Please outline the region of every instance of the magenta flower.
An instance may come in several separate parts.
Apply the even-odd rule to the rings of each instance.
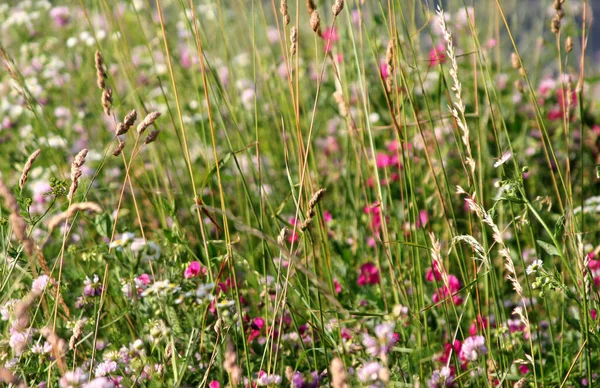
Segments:
[[[198,261],[192,261],[185,270],[184,273],[184,277],[187,279],[195,277],[199,275],[200,274],[205,275],[207,272],[206,268],[201,265]]]
[[[218,381],[214,380],[209,383],[209,388],[220,388],[220,383]]]
[[[374,285],[379,283],[380,279],[378,270],[376,266],[371,262],[363,264],[360,268],[360,275],[358,279],[358,285],[362,286],[367,285]]]
[[[434,66],[438,64],[442,64],[446,62],[445,47],[444,45],[440,44],[437,45],[429,51],[429,65],[430,67]]]
[[[326,43],[325,48],[325,52],[329,52],[331,50],[332,46],[335,42],[339,41],[339,35],[337,29],[338,28],[334,28],[328,27],[322,32],[322,36]]]
[[[385,79],[387,78],[389,74],[388,72],[388,68],[387,64],[385,60],[380,60],[379,65],[379,71],[382,78]]]
[[[367,214],[371,214],[373,215],[372,220],[372,225],[373,231],[377,233],[381,227],[381,223],[382,219],[380,206],[377,202],[370,205],[365,206],[363,211]]]
[[[419,211],[419,219],[417,219],[416,225],[418,228],[422,228],[426,226],[429,220],[429,218],[427,210],[423,210],[425,209]]]
[[[342,289],[342,288],[338,280],[336,279],[334,279],[333,282],[334,286],[334,290],[336,294],[337,294],[341,293]]]
[[[433,282],[434,280],[439,281],[443,278],[441,278],[441,273],[439,268],[439,264],[436,260],[436,262],[433,262],[433,264],[432,268],[428,268],[426,271],[426,280],[429,282]]]
[[[378,168],[384,168],[390,166],[390,156],[386,155],[388,154],[383,153],[379,152],[381,153],[377,153],[376,158],[376,164]]]
[[[150,284],[151,282],[150,276],[147,274],[143,274],[139,276],[138,275],[137,279],[141,284],[146,285]]]
[[[461,289],[461,283],[455,275],[448,275],[448,286],[445,285],[437,290],[434,294],[432,298],[433,302],[437,303],[447,298],[451,297],[452,302],[456,305],[462,304],[463,300],[460,296],[455,294]]]

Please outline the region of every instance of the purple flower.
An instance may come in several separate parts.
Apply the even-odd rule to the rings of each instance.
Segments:
[[[452,370],[448,367],[444,366],[439,370],[434,370],[431,378],[428,382],[428,388],[434,388],[451,387],[454,382],[454,374]]]
[[[84,286],[83,295],[86,296],[97,296],[101,295],[102,291],[102,285],[100,282],[98,275],[94,274],[93,276],[93,280],[86,276],[86,278],[84,281]]]

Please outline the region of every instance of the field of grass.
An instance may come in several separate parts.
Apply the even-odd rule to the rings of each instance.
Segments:
[[[590,0],[546,0],[528,6],[517,0],[447,0],[442,5],[420,0],[40,0],[0,1],[0,319],[0,385],[19,387],[337,387],[600,387],[600,247],[598,222],[600,218],[600,69],[586,47],[593,18]]]

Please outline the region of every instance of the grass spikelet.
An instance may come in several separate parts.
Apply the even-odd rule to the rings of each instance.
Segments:
[[[332,388],[350,388],[349,382],[348,375],[343,362],[340,358],[336,357],[331,361],[330,367],[331,375],[331,384]]]
[[[571,36],[569,36],[566,38],[565,45],[565,49],[567,53],[570,53],[573,49],[573,40]]]
[[[113,100],[112,97],[112,90],[110,87],[106,87],[108,88],[103,89],[102,96],[101,100],[104,111],[106,115],[110,115]]]
[[[288,234],[288,230],[285,226],[284,228],[282,228],[277,238],[277,244],[282,247],[284,246],[286,238],[287,238]]]
[[[288,4],[287,0],[281,0],[280,5],[280,13],[282,14],[284,26],[290,25],[289,24],[291,19],[289,13],[288,8]]]
[[[290,39],[291,43],[290,50],[291,55],[293,56],[296,54],[297,50],[298,35],[298,31],[296,27],[295,26],[291,28],[290,35]]]
[[[332,7],[332,11],[335,17],[336,17],[340,14],[343,9],[344,5],[344,1],[342,0],[336,0],[333,6]]]
[[[388,93],[391,93],[393,87],[394,57],[394,41],[395,40],[391,39],[388,44],[386,51],[386,57],[387,75],[385,80],[386,84],[386,89]]]
[[[317,205],[324,195],[327,189],[322,188],[313,195],[309,201],[307,212],[307,218],[300,224],[299,229],[302,231],[306,230],[311,224],[316,213],[316,207]]]
[[[462,99],[462,85],[458,77],[458,67],[451,33],[447,27],[444,12],[438,4],[437,12],[442,33],[447,44],[447,48],[446,52],[451,62],[450,74],[453,81],[452,91],[454,92],[455,99],[452,106],[448,107],[457,123],[461,131],[461,138],[466,150],[466,158],[465,163],[470,167],[471,179],[474,179],[475,167],[475,160],[472,155],[471,150],[469,129],[465,117],[465,106]]]
[[[41,152],[41,151],[42,150],[38,149],[32,153],[27,160],[24,166],[19,182],[19,187],[21,191],[22,191],[26,182],[28,178],[28,175],[31,169],[34,162]]]
[[[161,131],[155,130],[154,130],[150,132],[150,133],[146,138],[144,142],[144,145],[147,145],[153,143],[157,138],[160,132]]]
[[[141,135],[148,127],[152,125],[157,118],[161,115],[161,113],[157,111],[153,111],[153,112],[148,113],[142,121],[137,127],[137,131],[138,135]]]
[[[76,156],[71,166],[71,185],[67,197],[71,202],[74,194],[78,187],[79,178],[80,178],[82,174],[81,167],[85,162],[86,157],[88,152],[85,148],[79,152]]]
[[[100,89],[105,89],[106,86],[105,81],[107,77],[107,75],[104,66],[104,60],[101,52],[99,50],[95,52],[95,65],[97,77],[97,84]]]
[[[67,367],[64,358],[67,349],[67,345],[65,341],[57,335],[55,331],[48,327],[44,327],[40,332],[52,346],[52,353],[59,368],[62,374],[66,373]]]
[[[74,350],[77,342],[81,337],[83,333],[83,331],[86,321],[85,319],[79,319],[75,324],[72,331],[72,335],[69,340],[69,349]]]
[[[231,380],[231,385],[236,386],[240,383],[242,376],[242,370],[237,364],[237,355],[234,348],[233,343],[229,342],[226,349],[225,354],[223,365],[224,369],[228,373]]]
[[[317,34],[317,36],[321,37],[322,35],[320,27],[320,17],[318,11],[314,10],[311,14],[310,19],[310,26],[313,31]]]
[[[114,156],[119,156],[122,152],[126,144],[125,142],[119,142],[115,148],[112,154]]]
[[[314,0],[306,0],[306,5],[308,14],[311,15],[316,11],[316,7],[317,8],[315,3]]]
[[[101,213],[102,209],[99,205],[93,202],[81,202],[73,204],[64,212],[51,218],[47,223],[48,228],[50,232],[58,226],[63,222],[73,217],[77,212],[82,211],[87,211],[93,213]]]

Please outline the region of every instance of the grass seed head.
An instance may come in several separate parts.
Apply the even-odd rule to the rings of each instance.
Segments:
[[[38,149],[32,153],[29,157],[24,166],[19,182],[19,187],[22,191],[28,178],[28,175],[31,169],[34,162],[41,152],[41,151],[42,150]]]
[[[333,6],[332,7],[332,11],[335,17],[336,17],[340,14],[343,9],[344,5],[344,1],[342,0],[336,0]]]
[[[157,118],[161,115],[161,113],[157,111],[153,111],[153,112],[148,113],[142,121],[138,126],[137,128],[137,132],[140,136],[150,125],[152,125]]]

